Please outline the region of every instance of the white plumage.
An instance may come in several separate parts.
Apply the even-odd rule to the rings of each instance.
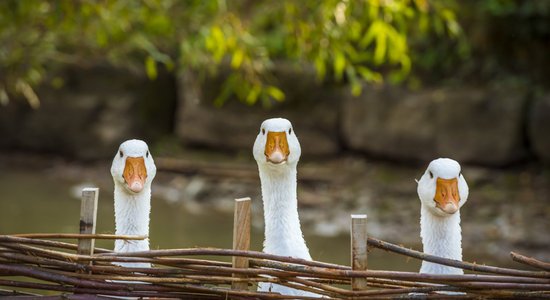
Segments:
[[[418,183],[417,191],[421,202],[421,237],[425,253],[452,259],[462,260],[460,214],[459,210],[467,200],[469,192],[468,186],[464,178],[461,173],[461,168],[457,161],[446,158],[442,158],[432,161]],[[462,269],[439,265],[423,261],[420,273],[441,274],[463,274]]]
[[[291,124],[287,119],[275,118],[263,122],[254,144],[253,151],[254,157],[257,162],[260,176],[263,202],[264,206],[265,231],[264,252],[284,256],[290,256],[310,260],[311,258],[303,236],[300,224],[297,205],[297,165],[301,152],[300,145]],[[318,296],[318,295],[270,283],[261,283],[258,290],[277,292],[285,295],[304,296]]]
[[[154,161],[146,143],[140,140],[129,140],[121,144],[113,160],[111,171],[114,183],[114,197],[115,215],[116,235],[149,235],[149,218],[151,203],[151,184],[156,174],[156,168]],[[127,252],[144,251],[149,250],[149,242],[147,238],[146,240],[134,240],[130,241],[118,240],[115,241],[115,252]],[[150,267],[150,263],[118,263],[127,267]]]

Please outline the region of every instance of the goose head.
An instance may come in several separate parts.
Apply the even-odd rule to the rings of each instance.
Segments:
[[[131,194],[137,194],[143,191],[145,187],[150,186],[156,174],[156,167],[153,158],[149,151],[148,146],[144,141],[134,139],[123,142],[115,155],[111,168],[111,172],[115,185],[123,187],[123,190]]]
[[[291,122],[283,118],[273,118],[264,121],[261,125],[253,147],[253,151],[254,157],[260,167],[265,167],[274,170],[282,170],[292,166],[296,166],[299,160],[301,153],[300,145],[297,137],[293,129]]]
[[[453,215],[458,211],[467,200],[469,192],[468,186],[461,172],[460,164],[454,160],[447,158],[439,158],[431,162],[418,183],[417,191],[420,199],[423,206],[427,207],[432,214],[442,217]]]

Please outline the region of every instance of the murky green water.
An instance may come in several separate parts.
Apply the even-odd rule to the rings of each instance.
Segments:
[[[27,233],[78,233],[80,201],[72,189],[77,182],[66,182],[49,178],[47,173],[27,171],[12,171],[12,172],[0,174],[0,234]],[[232,240],[233,214],[207,210],[197,214],[192,214],[177,203],[170,203],[161,199],[153,199],[152,206],[150,232],[151,249],[157,249],[199,247],[208,247],[231,248]],[[313,258],[322,261],[349,265],[349,236],[324,237],[315,235],[305,228],[304,233]],[[417,271],[420,264],[415,260],[408,260],[402,257],[375,250],[369,254],[369,267],[375,269]],[[112,190],[103,188],[100,192],[98,210],[97,233],[114,233],[114,215]],[[260,250],[263,239],[262,229],[253,228],[251,250]],[[96,245],[100,247],[113,248],[112,241],[99,241]]]

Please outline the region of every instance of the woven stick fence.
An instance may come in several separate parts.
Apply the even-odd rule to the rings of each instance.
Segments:
[[[419,297],[433,299],[453,298],[468,299],[491,298],[523,298],[550,299],[550,264],[512,252],[512,259],[532,270],[495,267],[453,260],[429,255],[367,236],[367,215],[352,215],[351,228],[351,267],[347,266],[273,255],[249,250],[250,240],[250,198],[236,199],[233,249],[199,248],[156,250],[128,253],[118,253],[93,246],[94,239],[121,239],[130,241],[148,238],[143,236],[119,236],[104,234],[95,234],[95,214],[97,206],[97,189],[84,189],[81,216],[81,234],[36,234],[0,235],[0,296],[11,296],[27,299],[39,296],[25,291],[29,290],[53,293],[64,297],[71,299],[103,298],[108,296],[201,299],[316,299],[304,296],[287,296],[272,292],[258,292],[257,288],[258,282],[268,282],[318,294],[327,298],[342,299],[390,299],[408,297]],[[456,275],[437,275],[408,272],[373,270],[367,268],[367,244],[369,249],[377,248],[397,254],[476,272],[476,274]],[[132,263],[142,262],[154,264],[153,268],[130,268],[117,265],[117,263]],[[63,242],[58,239],[78,239],[78,244]],[[220,259],[200,259],[201,255]],[[226,262],[231,257],[233,262]]]

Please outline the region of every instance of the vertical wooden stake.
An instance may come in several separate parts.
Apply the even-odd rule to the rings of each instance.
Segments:
[[[96,228],[97,208],[98,202],[98,198],[99,188],[84,188],[82,191],[81,209],[80,216],[80,234],[95,234]],[[78,248],[77,253],[83,255],[92,255],[94,250],[94,239],[78,239]]]
[[[250,207],[251,199],[247,197],[248,198],[235,199],[234,225],[233,236],[233,250],[249,250],[250,246],[250,226],[251,222],[250,211]],[[234,268],[249,268],[249,263],[248,258],[244,257],[233,257],[232,264]],[[232,289],[237,290],[248,290],[248,282],[232,282]],[[245,278],[247,277],[245,275],[237,274],[233,274],[234,277]]]
[[[351,215],[351,265],[353,270],[363,271],[367,270],[367,214],[361,215]],[[352,278],[352,290],[367,290],[367,278]]]

